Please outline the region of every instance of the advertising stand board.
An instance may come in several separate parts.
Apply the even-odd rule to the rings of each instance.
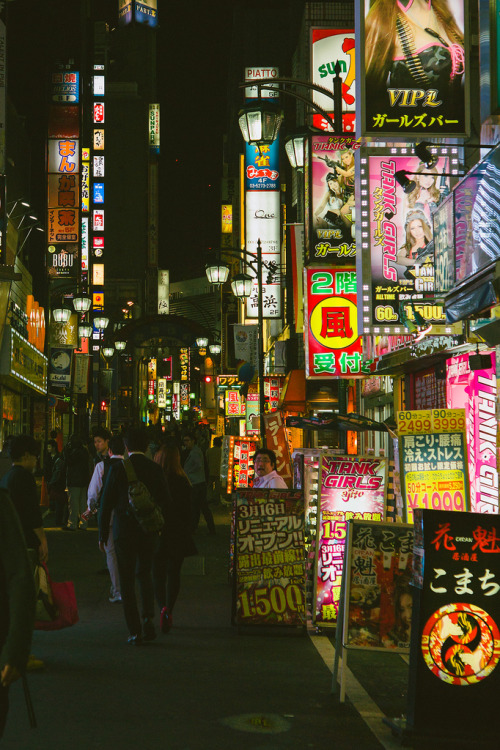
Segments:
[[[235,535],[233,613],[233,624],[240,626],[251,625],[305,627],[305,566],[304,543],[304,504],[302,492],[289,490],[255,489],[235,491]]]
[[[320,476],[319,475],[320,497],[316,539],[316,569],[314,595],[313,622],[318,625],[327,626],[335,626],[338,616],[347,525],[347,520],[384,521],[387,480],[387,458],[321,455]]]
[[[370,649],[384,652],[405,653],[409,652],[412,609],[412,591],[410,587],[413,552],[413,525],[350,520],[348,524],[339,615],[340,624],[336,634],[336,655],[332,689],[336,689],[338,658],[342,655],[341,686],[341,702],[345,701],[345,671],[347,664],[346,649]]]
[[[433,409],[427,410],[398,412],[398,427],[401,469],[404,486],[403,494],[405,506],[406,520],[411,523],[416,508],[425,508],[440,510],[467,511],[470,507],[465,430],[465,413],[463,409]]]
[[[408,700],[408,728],[419,735],[445,738],[451,743],[458,740],[460,748],[479,738],[483,741],[494,741],[493,747],[498,747],[498,729],[496,721],[500,683],[500,517],[496,514],[460,513],[446,511],[418,509],[415,513],[414,592]]]

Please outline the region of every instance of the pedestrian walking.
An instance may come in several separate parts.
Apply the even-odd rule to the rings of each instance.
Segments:
[[[220,467],[222,455],[222,437],[215,437],[213,441],[212,447],[208,448],[206,452],[206,461],[208,473],[207,494],[207,502],[219,504],[221,496],[221,488]]]
[[[87,507],[87,491],[90,479],[91,469],[91,464],[89,452],[82,439],[78,434],[72,434],[63,452],[66,465],[66,481],[68,493],[68,521],[66,529],[71,530],[80,529],[85,530],[88,522],[80,517]]]
[[[205,462],[203,452],[196,443],[194,434],[190,432],[184,435],[183,442],[184,447],[188,454],[184,462],[184,470],[191,483],[192,487],[193,519],[193,530],[197,529],[199,522],[201,513],[203,513],[208,529],[210,536],[216,533],[214,521],[212,513],[207,501],[207,488],[205,470]]]
[[[152,566],[153,556],[158,537],[156,533],[144,531],[132,511],[130,505],[128,495],[129,484],[123,462],[119,457],[111,457],[111,464],[107,478],[103,488],[98,518],[99,526],[99,548],[105,553],[110,533],[111,514],[114,510],[113,526],[112,530],[119,572],[121,594],[125,618],[129,631],[128,644],[139,645],[144,641],[153,640],[156,636],[154,624],[154,592],[152,578]],[[144,483],[155,501],[161,506],[168,502],[169,492],[164,474],[160,466],[144,455],[149,441],[145,431],[137,428],[131,428],[123,438],[133,468],[138,480]],[[142,623],[137,603],[135,589],[135,581],[136,575],[139,585],[142,610]]]
[[[191,484],[181,465],[180,454],[177,444],[173,442],[161,447],[155,455],[154,459],[161,467],[165,475],[172,502],[163,510],[166,523],[153,559],[153,580],[156,600],[160,610],[160,628],[163,633],[169,633],[173,623],[173,610],[180,591],[182,565],[185,557],[197,554],[197,550],[191,534],[192,522],[192,511]]]
[[[35,590],[33,574],[19,517],[5,489],[0,489],[0,739],[4,732],[9,706],[8,695],[10,685],[22,675],[26,668],[31,643],[35,612]]]
[[[89,484],[87,495],[87,513],[83,514],[87,518],[91,517],[99,508],[102,490],[111,466],[111,457],[123,459],[125,448],[122,436],[112,437],[106,429],[99,429],[94,434],[94,444],[97,454],[95,468]],[[113,524],[114,512],[112,512],[110,519],[110,532],[104,548],[107,566],[110,576],[111,585],[109,597],[110,603],[121,603],[120,581],[115,547],[111,528]]]

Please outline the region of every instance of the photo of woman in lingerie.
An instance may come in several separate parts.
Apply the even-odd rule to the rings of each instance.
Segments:
[[[319,227],[332,227],[339,224],[340,211],[344,203],[341,196],[342,192],[338,178],[335,173],[329,172],[326,176],[325,180],[327,185],[327,190],[323,199],[314,212],[315,225]]]
[[[353,242],[355,233],[354,152],[351,148],[332,152],[327,155],[323,153],[313,153],[313,211],[312,215],[316,236],[320,240],[325,238],[323,230],[332,229],[337,230],[336,236],[328,235],[328,241],[340,244]],[[324,191],[324,182],[328,188]],[[324,162],[324,167],[319,163]]]
[[[465,131],[465,95],[463,87],[465,68],[463,17],[464,3],[454,0],[405,0],[372,0],[365,21],[365,74],[366,130],[398,131],[412,128],[412,132],[456,133]],[[390,123],[381,122],[381,116],[394,121]],[[395,117],[403,122],[394,122]]]

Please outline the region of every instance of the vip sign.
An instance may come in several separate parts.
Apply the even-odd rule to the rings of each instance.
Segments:
[[[311,28],[311,79],[313,84],[320,86],[329,90],[333,90],[333,80],[337,63],[340,67],[340,76],[342,80],[342,108],[343,132],[355,133],[355,47],[354,30],[348,30],[317,28]],[[314,92],[313,101],[333,118],[333,98]],[[317,127],[327,131],[331,128],[321,114],[313,114],[313,124]]]
[[[360,159],[361,209],[361,252],[357,253],[358,271],[361,266],[363,286],[368,289],[363,298],[363,333],[406,333],[405,320],[413,318],[412,302],[419,305],[417,310],[429,324],[444,326],[446,322],[442,303],[432,303],[435,291],[434,276],[433,214],[451,189],[449,173],[457,174],[459,166],[456,149],[441,147],[431,149],[437,160],[435,167],[427,168],[407,148],[363,148]],[[403,188],[396,177],[401,173],[410,173],[413,189]],[[432,300],[427,305],[425,298]]]
[[[370,373],[370,365],[363,362],[362,349],[362,337],[358,335],[357,314],[357,286],[356,273],[354,269],[321,268],[312,266],[304,269],[304,286],[306,290],[306,305],[305,314],[307,322],[306,345],[306,379],[324,379],[330,377],[348,378],[365,376]]]

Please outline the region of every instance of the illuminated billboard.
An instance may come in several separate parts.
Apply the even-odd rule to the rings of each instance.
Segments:
[[[406,147],[362,149],[360,161],[361,201],[361,253],[358,252],[358,266],[361,270],[364,288],[363,299],[363,333],[405,333],[405,320],[413,320],[415,311],[414,306],[418,304],[417,310],[430,324],[445,326],[443,303],[434,302],[434,261],[433,214],[451,189],[450,173],[458,173],[458,162],[456,149],[441,147],[431,149],[437,157],[436,165],[429,169]]]
[[[309,250],[309,262],[320,261],[353,264],[356,250],[355,237],[355,153],[360,144],[352,137],[319,136],[315,135],[310,138],[310,157],[307,161],[306,179],[310,180],[309,194],[311,199],[307,202],[308,221],[306,246]]]
[[[279,278],[280,250],[280,193],[278,189],[273,191],[258,191],[246,193],[246,249],[256,257],[258,240],[260,240],[263,266],[262,282],[263,286],[263,318],[279,318],[281,314],[281,284]],[[247,318],[258,318],[258,283],[256,274],[251,266],[246,266],[245,271],[255,279],[251,295],[247,300]],[[270,263],[275,265],[276,269],[274,273],[268,268]],[[255,268],[255,259],[252,264]]]
[[[410,0],[389,6],[385,0],[358,0],[356,7],[356,48],[359,64],[357,74],[357,96],[361,135],[388,135],[432,138],[467,135],[470,129],[468,108],[469,88],[469,58],[468,3],[464,0],[444,0],[440,3],[418,4]]]
[[[311,28],[311,77],[312,83],[333,92],[333,81],[336,64],[340,64],[340,76],[342,80],[342,133],[355,133],[355,45],[354,30],[318,28]],[[313,101],[331,116],[333,121],[333,98],[313,91]],[[332,130],[325,119],[318,113],[313,113],[313,125],[323,130]]]
[[[357,288],[356,271],[352,268],[339,268],[311,266],[304,269],[305,307],[305,322],[307,329],[305,340],[305,370],[307,379],[346,378],[364,376],[370,373],[370,365],[363,362],[362,349],[362,338],[358,333],[357,306]]]

